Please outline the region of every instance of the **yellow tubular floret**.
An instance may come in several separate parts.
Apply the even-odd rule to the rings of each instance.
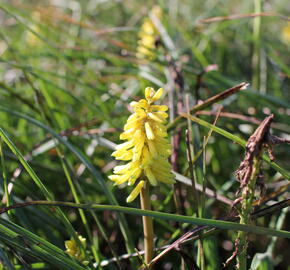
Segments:
[[[164,183],[167,184],[174,184],[176,181],[175,182],[174,178],[170,177],[166,177],[160,176],[159,180],[158,178],[159,181]]]
[[[168,160],[171,153],[171,147],[167,138],[167,132],[165,124],[168,116],[166,112],[168,108],[164,105],[154,105],[153,103],[162,97],[164,89],[160,88],[156,93],[152,87],[145,88],[145,98],[138,101],[131,102],[134,112],[128,119],[124,127],[124,132],[120,134],[120,139],[128,141],[117,146],[115,151],[111,154],[117,159],[130,161],[125,165],[119,165],[114,168],[114,174],[108,177],[116,185],[127,183],[129,186],[133,186],[140,177],[146,177],[147,179],[138,182],[137,186],[133,190],[127,199],[127,202],[132,202],[139,194],[146,183],[156,186],[160,182],[171,184],[175,183],[174,176],[171,172],[171,166]]]
[[[128,169],[129,171],[132,162],[129,163],[125,165],[120,165],[115,167],[114,170],[114,174],[122,174],[126,172]]]
[[[140,192],[143,187],[145,183],[145,181],[143,180],[141,181],[140,181],[130,194],[127,198],[126,200],[128,204],[129,203],[132,202],[140,193]]]
[[[151,108],[153,111],[162,111],[163,112],[168,110],[168,107],[165,105],[152,105]]]
[[[133,156],[133,154],[132,150],[127,150],[127,151],[120,154],[116,155],[113,155],[114,153],[111,155],[114,156],[116,156],[114,157],[118,160],[125,160],[123,161],[131,160]]]
[[[141,168],[137,167],[131,172],[131,175],[128,182],[128,185],[134,185],[135,182],[140,175],[142,171]]]
[[[145,97],[148,101],[149,100],[154,96],[154,89],[151,87],[147,87],[145,90]]]
[[[148,179],[151,185],[155,186],[157,185],[157,181],[154,174],[153,173],[150,168],[146,168],[144,171],[146,176],[147,176]]]
[[[153,141],[148,140],[147,144],[148,144],[150,154],[152,157],[152,159],[154,159],[158,157],[158,153],[156,149],[155,145]]]
[[[158,90],[154,95],[152,99],[152,102],[154,102],[161,98],[162,94],[163,95],[164,90],[165,89],[162,88],[158,89]]]
[[[155,112],[155,115],[162,119],[164,119],[165,122],[167,117],[168,119],[168,114],[164,112],[160,112],[159,111]]]
[[[155,121],[160,122],[158,123],[163,123],[165,119],[163,119],[160,117],[155,113],[148,113],[148,117]]]
[[[156,137],[155,136],[151,127],[149,123],[150,122],[145,122],[145,129],[146,135],[148,139],[148,140],[152,140]]]

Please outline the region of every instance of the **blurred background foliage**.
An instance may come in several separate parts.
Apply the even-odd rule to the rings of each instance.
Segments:
[[[289,138],[290,100],[289,76],[290,30],[289,16],[290,8],[287,0],[267,1],[222,1],[206,0],[202,1],[176,0],[164,1],[54,0],[30,1],[0,0],[0,122],[2,127],[56,200],[65,201],[77,201],[72,191],[73,184],[80,202],[112,203],[98,181],[104,181],[121,205],[125,205],[128,190],[115,188],[106,178],[116,163],[110,155],[114,146],[111,142],[120,143],[118,136],[129,114],[128,103],[143,96],[145,86],[164,87],[174,98],[173,102],[168,94],[164,99],[171,109],[176,106],[175,101],[178,94],[184,100],[187,94],[191,106],[243,81],[251,83],[249,88],[223,101],[223,112],[235,114],[221,116],[216,125],[246,140],[256,127],[257,122],[272,112],[275,116],[274,134]],[[201,157],[196,164],[197,179],[206,178],[208,187],[230,199],[234,199],[237,186],[234,173],[243,157],[243,149],[220,135],[213,133],[206,148],[205,167]],[[88,239],[88,245],[97,247],[93,261],[100,261],[113,257],[108,241],[118,255],[127,253],[116,214],[107,211],[96,214],[109,239],[104,238],[92,214],[86,212],[87,230],[78,210],[66,210],[69,221],[77,232]],[[64,250],[64,241],[70,239],[71,234],[53,211],[45,207],[20,209],[2,217],[37,235]],[[4,161],[9,187],[11,203],[46,198],[26,171],[21,169],[18,158],[4,145]],[[262,252],[265,256],[259,257],[256,269],[286,269],[290,263],[288,253],[290,242],[279,238],[273,245],[273,250],[265,255],[270,239],[250,235],[250,257]],[[231,255],[235,236],[232,232],[223,232],[204,241],[207,269],[220,269],[222,263]],[[153,57],[136,57],[141,26],[155,4],[163,10],[157,28],[160,35],[156,37],[156,47],[152,49]],[[44,264],[37,264],[40,259],[9,245],[2,238],[0,256],[3,262],[10,261],[18,269],[56,269],[46,260]],[[153,209],[176,214],[171,187],[162,185],[152,190]],[[155,220],[157,246],[164,246],[188,229],[181,226],[178,233],[176,223]],[[50,131],[34,124],[36,120],[60,135],[86,157],[97,171],[92,173],[77,156],[75,152],[61,142],[56,150]],[[214,199],[206,198],[204,216],[210,218],[226,216],[231,208]],[[135,247],[142,249],[142,231],[140,218],[133,216],[125,216],[129,226],[129,235]],[[264,178],[268,193],[287,183],[281,175],[265,163]],[[186,125],[182,125],[177,165],[179,173],[188,176],[185,136]],[[165,256],[159,263],[159,269],[180,269],[181,257],[178,252],[171,252],[172,256]],[[289,146],[280,146],[275,149],[277,164],[290,171]],[[191,188],[182,184],[183,214],[193,215]],[[199,149],[208,130],[193,124],[194,145]],[[275,227],[282,214],[278,213],[270,218],[261,218],[256,224]],[[212,123],[218,108],[212,105],[201,117]],[[186,247],[190,255],[195,258],[195,242]],[[135,269],[127,259],[121,262],[123,269]],[[289,214],[284,214],[283,228],[289,228]],[[3,206],[6,202],[2,176],[1,193]],[[118,264],[112,263],[103,269],[118,269]],[[273,201],[290,196],[286,191]],[[72,184],[68,180],[66,169],[71,178]],[[138,208],[137,200],[131,205]],[[263,258],[272,258],[266,262]],[[179,81],[173,76],[180,76]]]

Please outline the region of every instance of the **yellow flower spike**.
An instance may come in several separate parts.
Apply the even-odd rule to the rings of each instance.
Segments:
[[[142,59],[154,59],[154,57],[156,57],[154,52],[157,48],[156,42],[159,38],[160,33],[153,23],[149,17],[146,17],[142,25],[138,34],[139,38],[137,50],[136,57]],[[160,7],[158,6],[154,6],[151,11],[152,14],[160,20],[162,19],[162,11]]]
[[[154,102],[162,97],[164,91],[161,87],[157,92],[151,87],[147,87],[144,92],[145,98],[138,101],[131,102],[130,104],[134,111],[132,115],[128,119],[124,127],[124,131],[120,136],[120,140],[126,140],[126,142],[118,145],[112,155],[119,160],[126,160],[129,162],[125,165],[119,165],[114,168],[114,174],[108,177],[116,186],[127,182],[128,186],[133,186],[137,181],[137,184],[127,199],[127,202],[132,202],[139,194],[146,184],[155,186],[160,182],[168,184],[174,183],[174,176],[171,172],[171,166],[168,160],[171,153],[171,146],[167,138],[167,130],[165,125],[168,115],[164,112],[169,109],[164,105],[154,105]],[[145,180],[139,181],[139,177],[148,177]]]

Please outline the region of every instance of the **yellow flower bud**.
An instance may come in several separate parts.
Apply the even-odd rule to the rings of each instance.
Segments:
[[[65,241],[65,243],[66,251],[64,251],[72,257],[81,262],[82,264],[87,265],[88,265],[89,262],[85,260],[85,255],[81,249],[77,244],[74,238],[69,239],[71,240]],[[83,236],[78,236],[80,241],[84,248],[86,248],[86,238],[82,237]]]

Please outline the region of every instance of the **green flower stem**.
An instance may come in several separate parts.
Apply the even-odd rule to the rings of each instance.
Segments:
[[[145,264],[149,264],[153,257],[153,245],[154,247],[153,240],[154,234],[153,229],[153,225],[152,218],[148,216],[144,216],[142,217],[143,223],[144,240],[145,260]],[[144,189],[143,187],[140,194],[141,208],[143,210],[151,210],[150,198],[149,193],[149,185],[147,182]]]
[[[243,188],[242,192],[242,196],[241,207],[239,210],[240,224],[246,225],[249,223],[251,214],[253,207],[254,196],[256,180],[258,176],[260,167],[261,159],[261,155],[254,158],[253,163],[253,168],[251,176],[249,182],[247,186]],[[239,231],[238,234],[238,243],[237,266],[237,270],[247,270],[247,232]]]

